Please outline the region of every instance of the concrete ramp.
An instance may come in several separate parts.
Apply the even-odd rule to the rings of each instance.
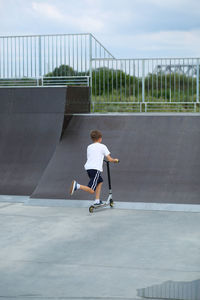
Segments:
[[[10,88],[0,88],[0,194],[17,195],[31,195],[38,183],[47,165],[53,154],[62,134],[68,125],[69,116],[65,114],[66,110],[68,113],[85,113],[90,111],[90,87],[44,87]]]
[[[200,174],[200,116],[170,115],[82,115],[83,116],[74,115],[71,120],[69,125],[65,131],[61,141],[58,145],[40,181],[32,195],[33,198],[56,198],[69,199],[69,189],[72,179],[75,179],[82,184],[87,184],[88,179],[83,167],[86,159],[86,150],[87,146],[90,142],[89,134],[92,129],[98,129],[102,131],[103,135],[103,142],[109,147],[112,157],[120,157],[120,164],[112,164],[111,171],[114,201],[139,202],[176,203],[183,203],[200,204],[200,186],[199,182]],[[81,191],[78,191],[74,194],[73,199],[92,199],[93,197]],[[104,167],[103,179],[104,177],[104,185],[102,193],[103,199],[107,194],[107,181],[106,170]]]
[[[30,195],[33,191],[37,184],[53,153],[59,141],[62,129],[63,123],[66,100],[66,88],[4,88],[0,90],[0,194],[17,195]]]

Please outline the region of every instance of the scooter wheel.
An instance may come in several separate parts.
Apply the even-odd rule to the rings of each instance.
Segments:
[[[89,212],[92,213],[93,213],[94,207],[95,206],[90,206],[89,208]]]
[[[113,207],[114,205],[114,204],[113,200],[110,200],[110,207]]]

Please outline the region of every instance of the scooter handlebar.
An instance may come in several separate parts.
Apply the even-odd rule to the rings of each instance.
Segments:
[[[115,163],[119,163],[120,161],[118,158],[117,161],[113,162]],[[104,159],[104,162],[109,163],[109,161]]]

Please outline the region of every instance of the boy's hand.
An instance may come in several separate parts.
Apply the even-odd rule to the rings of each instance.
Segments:
[[[119,159],[115,158],[115,159],[110,156],[111,155],[107,155],[106,157],[109,162],[115,163],[119,163]]]
[[[114,163],[119,163],[119,159],[115,158],[117,159],[114,159]]]

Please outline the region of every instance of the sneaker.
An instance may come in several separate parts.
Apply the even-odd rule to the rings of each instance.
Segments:
[[[103,203],[101,200],[99,201],[94,201],[94,205],[102,205]]]
[[[74,191],[78,190],[77,189],[77,182],[74,180],[73,179],[70,189],[70,195],[73,195]]]

